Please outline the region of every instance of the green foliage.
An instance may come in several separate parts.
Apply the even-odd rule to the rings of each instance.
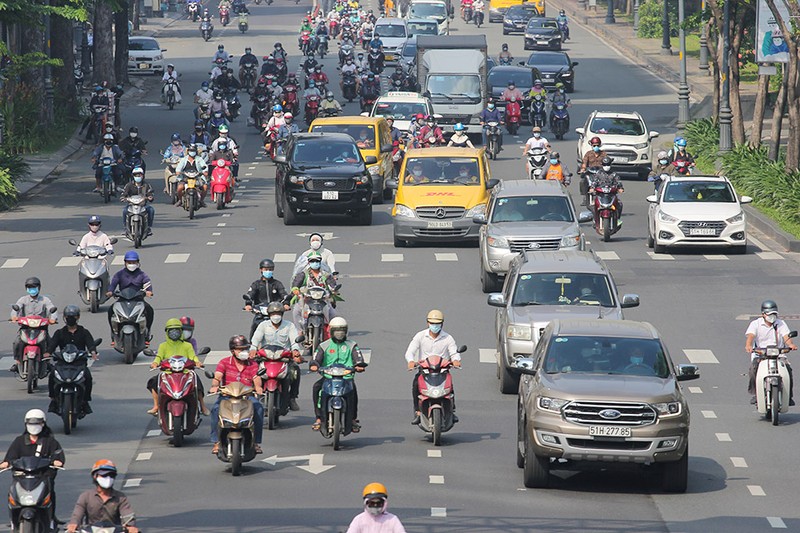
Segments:
[[[13,154],[30,153],[36,150],[39,146],[44,133],[40,115],[42,97],[40,91],[25,82],[16,84],[6,84],[0,91],[0,113],[4,119],[4,149]]]
[[[29,0],[0,0],[0,22],[7,24],[41,25],[43,15],[60,16],[69,20],[82,21],[88,20],[88,12],[87,7],[90,3],[86,0],[68,0],[59,6],[46,4]]]
[[[685,127],[684,132],[684,136],[687,140],[691,153],[695,156],[697,167],[705,173],[714,173],[719,143],[719,127],[715,120],[711,118],[706,118],[689,122]]]
[[[663,13],[663,1],[655,0],[649,0],[639,6],[639,16],[638,37],[645,38],[661,38],[663,33],[662,23]],[[678,21],[676,7],[669,3],[670,36],[677,36],[678,32]]]
[[[8,170],[4,168],[0,168],[0,210],[7,209],[15,204],[17,197],[17,191],[10,174]]]
[[[21,155],[9,153],[3,150],[0,150],[0,169],[7,171],[12,181],[15,182],[25,177],[30,173],[30,169],[29,165]]]

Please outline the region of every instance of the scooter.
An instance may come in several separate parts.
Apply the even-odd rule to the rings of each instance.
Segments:
[[[384,68],[385,55],[380,49],[376,48],[371,48],[368,57],[368,62],[371,73],[372,72],[377,76],[383,72]]]
[[[32,394],[38,386],[38,380],[46,378],[48,367],[43,362],[43,353],[41,347],[48,339],[48,327],[50,323],[48,318],[36,315],[18,316],[17,321],[19,328],[20,343],[23,343],[22,358],[17,367],[17,379],[27,383],[27,393]],[[12,308],[15,312],[20,313],[22,308],[13,303]],[[48,311],[52,315],[57,311],[57,307],[53,307]]]
[[[313,121],[318,115],[320,102],[320,97],[316,96],[310,96],[307,100],[305,106],[305,119],[306,123],[310,126]]]
[[[318,36],[319,42],[317,49],[321,60],[325,58],[328,53],[328,37],[325,33]]]
[[[760,356],[760,360],[756,374],[756,404],[758,413],[766,417],[774,425],[778,425],[780,414],[788,412],[790,400],[790,376],[785,359],[781,356],[789,352],[790,348],[780,348],[776,346],[770,346],[764,349],[757,349],[752,351]],[[789,332],[789,337],[793,338],[797,336],[797,331]]]
[[[486,151],[490,159],[496,159],[500,149],[500,139],[502,134],[498,122],[492,121],[486,124],[487,129],[486,132],[487,144]]]
[[[257,75],[256,68],[256,64],[249,62],[243,64],[242,71],[242,78],[241,80],[242,86],[246,91],[251,92],[254,86]]]
[[[84,74],[81,65],[76,63],[73,69],[73,79],[75,86],[77,95],[80,95],[83,89]]]
[[[210,191],[214,202],[218,210],[222,209],[232,200],[234,195],[233,182],[233,178],[231,173],[229,161],[220,159],[214,163],[215,167],[212,172],[211,176]],[[220,166],[220,160],[222,163]]]
[[[483,25],[484,21],[484,12],[481,10],[476,10],[473,15],[473,21],[475,25],[479,28]]]
[[[613,186],[596,186],[594,189],[594,227],[598,234],[602,237],[604,242],[609,242],[612,235],[619,231],[622,225],[619,219],[620,213],[619,209],[618,188]]]
[[[297,115],[299,111],[299,104],[297,94],[297,87],[294,83],[290,83],[285,85],[284,90],[284,108],[288,112],[292,113],[293,117]]]
[[[106,294],[110,281],[108,266],[107,255],[114,251],[108,252],[103,246],[91,246],[75,251],[72,255],[81,257],[79,268],[79,294],[83,302],[89,306],[90,312],[97,313],[100,305],[106,302],[109,298]],[[79,246],[75,239],[69,239],[69,244],[73,246]],[[115,238],[111,238],[110,243],[115,244],[119,241]]]
[[[216,457],[221,461],[231,464],[231,471],[233,476],[240,476],[242,467],[242,463],[251,461],[256,457],[254,428],[255,420],[255,411],[249,396],[255,394],[254,389],[239,382],[234,382],[220,388],[219,392],[223,397],[219,406],[219,419],[213,422],[218,425],[220,447]],[[207,369],[206,376],[213,379],[213,373]]]
[[[169,109],[172,111],[176,103],[177,86],[177,82],[174,78],[170,78],[164,83],[163,90],[164,100]]]
[[[201,34],[202,38],[207,42],[209,41],[212,35],[213,31],[213,24],[209,21],[202,21],[199,27]]]
[[[148,236],[150,232],[150,227],[149,220],[146,209],[147,201],[146,197],[142,195],[134,195],[124,199],[128,204],[128,209],[125,228],[126,238],[134,243],[134,248],[140,248],[143,242]]]
[[[546,105],[543,99],[534,97],[530,104],[529,117],[529,121],[532,127],[537,127],[544,128],[547,120]]]
[[[54,519],[52,478],[49,469],[58,467],[52,466],[50,458],[32,456],[25,456],[10,462],[13,473],[12,483],[9,489],[8,502],[12,531],[16,533],[29,532],[47,532],[54,531],[50,526]]]
[[[171,155],[170,157],[162,160],[162,162],[166,164],[169,170],[168,189],[169,203],[174,204],[177,197],[177,190],[178,178],[176,172],[176,168],[181,159],[181,157],[177,155]]]
[[[568,21],[559,21],[557,22],[559,30],[562,34],[563,38],[563,41],[567,42],[570,38],[570,34],[569,30]]]
[[[521,121],[521,106],[519,102],[515,101],[510,101],[506,104],[505,115],[505,122],[507,130],[511,135],[516,135],[519,129]]]
[[[688,175],[692,174],[692,169],[695,164],[685,160],[676,160],[671,163],[676,168],[676,172],[681,175]]]
[[[128,287],[124,289],[115,291],[114,295],[118,300],[112,305],[111,328],[112,344],[116,351],[123,354],[125,363],[132,364],[135,360],[136,356],[146,348],[150,338],[150,333],[146,325],[144,297],[146,292],[132,287]]]
[[[419,373],[416,377],[419,387],[420,429],[431,434],[433,446],[441,446],[441,434],[451,430],[455,422],[454,415],[454,397],[452,379],[450,372],[453,367],[450,359],[437,355],[432,355],[419,362]],[[467,346],[460,346],[456,352],[463,353],[467,350]]]
[[[327,300],[330,295],[329,291],[323,287],[304,287],[299,290],[304,299],[302,316],[304,324],[303,333],[306,340],[305,344],[312,354],[316,352],[316,350],[320,343],[329,337],[329,333],[326,315]]]
[[[339,67],[343,66],[348,59],[352,59],[354,51],[354,46],[350,44],[344,44],[340,46],[339,55]]]
[[[239,115],[239,111],[241,107],[241,103],[238,96],[236,89],[227,89],[224,96],[227,103],[228,110],[230,114],[231,120],[235,120]]]
[[[310,31],[302,31],[300,37],[300,48],[302,55],[307,56],[311,53],[313,53],[312,40]]]
[[[271,430],[276,428],[280,417],[286,415],[289,411],[289,405],[284,403],[283,381],[293,370],[291,363],[293,359],[292,350],[285,350],[280,346],[271,345],[257,351],[256,359],[260,365],[258,373],[264,383],[264,393],[260,399],[264,407],[266,427]]]
[[[322,412],[320,430],[323,437],[333,440],[333,450],[339,450],[341,437],[349,435],[352,431],[352,423],[354,416],[352,396],[354,389],[354,380],[345,378],[355,373],[355,369],[338,364],[318,369],[324,379],[319,400]],[[367,364],[363,363],[361,367],[366,368]]]
[[[115,186],[113,170],[117,163],[110,157],[105,157],[100,160],[99,164],[101,167],[101,181],[102,185],[101,194],[105,203],[109,203],[112,195],[115,195]]]
[[[540,148],[533,148],[527,152],[529,177],[531,179],[545,179],[544,168],[547,164],[548,160],[548,153],[544,148],[538,147]]]
[[[184,169],[183,173],[185,178],[184,183],[184,187],[182,201],[182,205],[185,211],[189,212],[189,218],[194,219],[196,211],[201,207],[200,200],[200,193],[197,182],[200,175],[200,173],[195,170]]]
[[[550,117],[550,128],[558,140],[562,140],[564,136],[569,130],[569,125],[570,119],[566,103],[559,101],[553,104]]]
[[[190,435],[197,429],[201,422],[198,398],[197,377],[194,371],[195,363],[183,356],[173,356],[161,363],[158,384],[158,405],[159,423],[163,433],[172,437],[171,444],[176,447],[183,446],[185,436]],[[211,348],[204,347],[197,356],[208,354]]]
[[[239,31],[243,34],[248,30],[248,19],[246,14],[242,13],[239,14],[238,23],[238,27]]]
[[[228,122],[224,115],[222,111],[214,111],[211,116],[208,122],[207,130],[211,138],[216,138],[218,134],[219,127],[224,124],[224,125],[228,125]]]
[[[223,6],[219,8],[219,14],[220,22],[222,25],[224,27],[228,25],[230,21],[230,13],[228,8]]]
[[[356,86],[357,86],[356,81],[355,75],[352,73],[345,73],[343,76],[342,86],[343,92],[343,96],[349,103],[353,102],[357,95]]]
[[[590,209],[591,209],[594,204],[594,181],[598,172],[600,171],[600,167],[593,167],[591,168],[587,168],[583,174],[579,188],[579,192],[584,197],[584,201],[583,205]]]
[[[54,389],[55,413],[62,418],[65,435],[69,435],[77,424],[77,420],[83,418],[87,413],[83,408],[86,394],[85,375],[89,355],[87,351],[80,351],[73,345],[67,345],[63,350],[52,354],[53,358],[51,371],[54,379]],[[95,339],[95,345],[91,351],[93,351],[102,343],[102,339]]]
[[[102,139],[103,133],[105,130],[105,123],[107,119],[108,106],[106,105],[99,104],[92,106],[92,118],[90,127],[87,134],[87,140],[92,137],[99,143]]]

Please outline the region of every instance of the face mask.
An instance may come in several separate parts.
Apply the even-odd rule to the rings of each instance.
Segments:
[[[246,361],[249,359],[249,355],[247,351],[243,350],[238,352],[235,355],[238,360],[242,361]]]
[[[319,269],[321,266],[321,262],[319,261],[311,261],[313,262],[309,262],[309,266],[313,269]]]
[[[600,151],[600,147],[598,146],[593,146],[592,149],[594,152],[598,152]]]
[[[604,166],[602,167],[603,171],[608,172],[612,169],[611,168],[610,166]]]
[[[188,154],[189,156],[193,157],[197,155],[197,152],[195,151],[189,151]]]
[[[187,329],[183,329],[182,332],[183,339],[188,341],[192,337],[193,333],[193,330]]]
[[[96,479],[97,483],[101,488],[106,489],[110,489],[113,485],[115,481],[113,477],[109,476],[97,476]]]
[[[533,137],[538,139],[539,138],[541,137],[541,134],[537,132],[535,133],[533,133]]]
[[[138,137],[138,133],[131,132],[130,135],[129,133],[130,138],[134,139]]]
[[[271,322],[275,325],[281,324],[282,320],[282,315],[278,314],[274,314],[269,317]]]
[[[134,181],[137,183],[141,183],[143,181],[143,177],[141,176],[134,176]]]
[[[772,314],[764,316],[767,323],[771,324],[775,323],[777,316],[777,315]]]
[[[273,271],[267,270],[261,272],[263,278],[264,277],[266,279],[272,279],[274,274]]]
[[[321,248],[322,242],[318,240],[314,240],[310,242],[310,245],[311,249],[315,250],[319,250]]]
[[[67,325],[73,327],[77,325],[78,319],[77,317],[71,316],[69,317],[65,317],[65,321]]]
[[[436,324],[429,324],[429,329],[431,333],[436,334],[440,333],[442,329],[442,325],[438,323]]]
[[[175,341],[179,340],[181,338],[182,334],[182,330],[176,329],[171,329],[167,331],[167,336],[170,340]]]
[[[37,296],[39,292],[39,289],[35,287],[30,287],[26,288],[27,293],[31,296]]]
[[[489,104],[487,107],[487,109],[491,111],[492,109],[493,111],[495,107],[494,104]]]
[[[104,142],[104,145],[108,147],[113,145],[113,141],[108,140]]]
[[[365,509],[370,515],[377,516],[382,514],[382,506],[376,507],[372,507],[366,504]]]
[[[136,271],[139,267],[138,263],[126,263],[126,269],[131,272],[132,272]]]
[[[26,424],[26,428],[27,432],[31,435],[39,435],[42,431],[43,429],[43,425],[39,424]]]
[[[643,357],[637,357],[631,356],[630,359],[630,363],[633,365],[639,365],[643,363]]]
[[[180,146],[180,141],[173,141],[172,145],[173,144],[175,146]]]
[[[662,159],[658,161],[662,165],[666,165],[668,164],[668,160],[666,159]]]
[[[422,175],[422,171],[420,170],[415,170],[411,173],[413,173],[413,175],[418,177]]]
[[[334,339],[338,341],[342,341],[344,340],[346,336],[346,332],[344,331],[338,330],[331,333],[331,334]]]

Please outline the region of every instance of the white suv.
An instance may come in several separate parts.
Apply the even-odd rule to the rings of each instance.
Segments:
[[[728,247],[735,253],[746,253],[747,233],[746,215],[741,205],[752,202],[752,198],[744,196],[739,199],[729,180],[721,176],[705,176],[691,175],[685,176],[669,177],[662,183],[657,193],[646,198],[649,204],[647,243],[657,253],[664,253],[666,246],[717,246]]]
[[[374,116],[392,117],[394,120],[394,127],[398,128],[401,132],[407,132],[415,115],[422,114],[426,116],[434,114],[432,105],[429,98],[421,96],[417,93],[400,91],[390,91],[386,95],[378,97],[370,113],[363,113],[362,116]]]
[[[623,112],[608,112],[595,110],[589,116],[584,127],[575,130],[579,135],[577,152],[578,160],[582,160],[584,154],[591,149],[589,142],[595,136],[600,138],[602,142],[602,149],[613,159],[612,166],[615,170],[629,172],[636,172],[641,179],[646,179],[652,167],[652,139],[660,134],[655,131],[649,131],[644,120],[638,112],[627,113]]]

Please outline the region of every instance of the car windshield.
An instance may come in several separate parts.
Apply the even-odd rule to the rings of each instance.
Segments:
[[[438,35],[438,26],[435,21],[427,22],[417,21],[415,22],[409,22],[407,23],[409,34],[416,35]]]
[[[492,209],[491,218],[491,223],[508,222],[553,221],[573,222],[574,218],[571,207],[566,197],[562,196],[520,196],[518,197],[506,197],[497,199]]]
[[[638,339],[611,337],[597,337],[564,335],[552,338],[543,362],[543,369],[547,374],[574,373],[623,375],[667,378],[670,374],[669,365],[661,343],[655,339]]]
[[[402,52],[402,56],[409,58],[415,58],[417,49],[416,42],[409,41],[405,45]]]
[[[411,12],[415,17],[425,18],[434,17],[443,19],[447,17],[447,9],[445,3],[411,3]]]
[[[506,13],[508,17],[514,16],[518,16],[522,15],[530,17],[538,16],[538,11],[535,6],[517,5],[509,7]]]
[[[530,29],[559,29],[556,21],[552,19],[531,18],[528,23],[527,27],[530,31]]]
[[[590,131],[594,133],[615,135],[638,136],[644,135],[645,131],[645,127],[641,120],[632,118],[595,117],[590,124]]]
[[[616,305],[609,278],[604,274],[582,273],[568,273],[552,272],[550,273],[521,274],[518,279],[512,300],[512,306],[543,305],[589,305],[605,307],[612,307]]]
[[[527,64],[531,66],[542,66],[546,65],[559,66],[568,66],[569,62],[565,54],[546,54],[534,53],[528,58]]]
[[[445,74],[443,75],[429,75],[427,87],[431,95],[433,101],[441,103],[450,102],[456,99],[465,98],[471,100],[481,100],[481,78],[477,75]]]
[[[157,41],[149,39],[129,39],[129,50],[132,51],[155,50],[161,50],[157,42]]]
[[[359,142],[363,140],[370,143],[374,146],[375,138],[373,125],[341,124],[324,124],[322,125],[315,125],[312,130],[313,132],[334,133],[344,133],[350,135],[355,141]]]
[[[404,25],[396,24],[386,24],[384,25],[380,25],[375,27],[375,33],[379,35],[382,39],[387,37],[391,38],[406,37],[406,28]]]
[[[423,157],[407,159],[404,182],[405,186],[445,185],[472,186],[480,184],[478,160],[474,158]]]
[[[498,71],[497,69],[493,69],[489,74],[488,80],[491,87],[506,87],[509,81],[513,81],[517,87],[521,89],[532,87],[532,75],[530,69],[507,71]]]
[[[380,101],[376,106],[374,116],[390,116],[397,120],[409,120],[414,115],[418,114],[429,115],[427,107],[424,103]]]
[[[735,194],[728,183],[715,181],[715,182],[690,181],[692,182],[668,182],[663,197],[663,202],[671,203],[676,202],[683,202],[712,203],[716,202],[723,203],[735,203],[736,199]]]
[[[354,164],[361,161],[361,157],[355,144],[346,142],[326,140],[322,142],[316,140],[312,141],[305,141],[301,140],[295,143],[294,149],[292,155],[292,162],[296,165],[321,165]]]

